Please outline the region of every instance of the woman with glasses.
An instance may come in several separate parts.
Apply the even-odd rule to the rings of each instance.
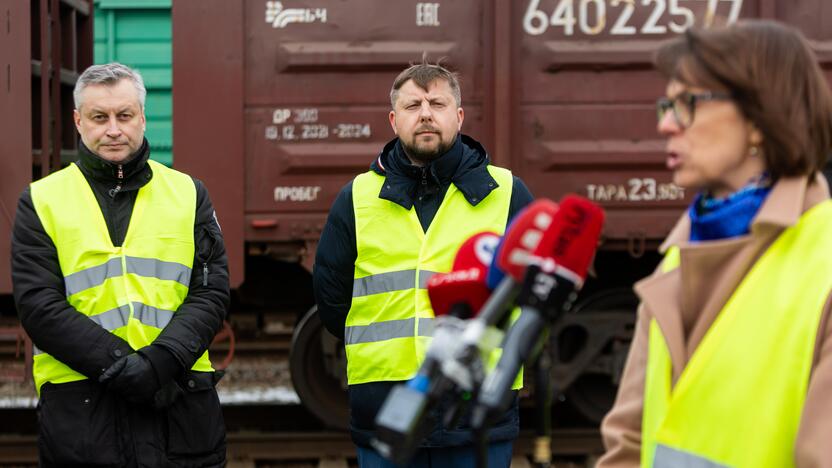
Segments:
[[[768,21],[749,21],[715,29],[690,31],[664,44],[656,54],[656,66],[668,79],[665,96],[657,100],[658,132],[666,138],[667,164],[675,183],[696,193],[692,203],[661,247],[665,257],[655,273],[635,286],[641,300],[635,334],[615,404],[601,426],[607,451],[598,467],[832,467],[832,325],[830,299],[832,288],[832,208],[827,183],[819,173],[832,146],[832,99],[827,83],[807,42],[795,29]]]

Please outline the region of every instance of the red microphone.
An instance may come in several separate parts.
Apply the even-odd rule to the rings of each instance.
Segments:
[[[553,226],[554,220],[559,208],[555,202],[547,199],[539,199],[531,204],[512,222],[512,226],[506,234],[496,258],[496,263],[500,270],[518,282],[523,280],[526,268],[533,259],[540,256],[544,252],[550,252],[555,239]]]
[[[379,438],[373,441],[374,447],[387,457],[399,463],[405,463],[416,450],[432,424],[431,414],[443,398],[456,395],[457,401],[461,400],[460,389],[471,390],[481,381],[481,371],[478,367],[454,366],[454,358],[460,344],[460,336],[464,328],[464,321],[478,311],[490,294],[485,281],[487,269],[500,238],[495,232],[481,232],[467,239],[458,250],[450,273],[434,275],[428,282],[427,290],[436,317],[432,341],[416,374],[407,384],[394,386],[376,416]],[[459,413],[455,410],[445,413],[446,422],[454,420]]]
[[[553,244],[553,221],[559,205],[549,199],[540,199],[532,203],[521,211],[512,221],[503,238],[493,259],[488,272],[487,283],[493,293],[478,314],[481,323],[474,324],[464,337],[469,348],[476,346],[488,326],[498,325],[502,330],[508,317],[528,265],[542,251],[550,251]]]
[[[494,232],[481,232],[467,239],[458,250],[454,260],[451,272],[432,276],[427,285],[427,289],[435,316],[450,315],[463,319],[469,318],[479,310],[489,297],[490,293],[486,283],[486,275],[500,237]]]
[[[589,266],[595,254],[604,220],[604,212],[599,206],[584,198],[574,195],[567,195],[561,201],[559,208],[543,234],[535,252],[525,270],[523,284],[515,302],[522,308],[520,316],[507,332],[503,345],[503,352],[493,372],[487,376],[482,385],[472,417],[472,427],[477,431],[487,427],[506,410],[512,399],[510,388],[522,365],[536,351],[547,326],[556,320],[569,308],[584,280]],[[515,263],[508,259],[508,265],[514,267]]]
[[[551,246],[544,246],[548,250],[541,252],[545,255],[547,251],[554,263],[554,273],[559,274],[566,277],[576,284],[578,290],[582,285],[594,257],[599,241],[605,218],[605,213],[601,207],[587,199],[574,194],[568,194],[561,199],[560,208],[551,238],[553,242]]]
[[[570,193],[562,199],[558,210],[538,247],[537,252],[529,258],[529,263],[524,274],[524,282],[517,300],[518,306],[530,306],[549,314],[558,314],[564,305],[570,305],[569,296],[581,288],[597,248],[605,216],[603,211],[599,206],[584,198]]]

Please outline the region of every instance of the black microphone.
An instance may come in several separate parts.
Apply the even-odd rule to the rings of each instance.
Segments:
[[[431,411],[444,396],[457,391],[456,382],[443,375],[443,363],[455,354],[459,342],[458,337],[464,329],[464,321],[480,310],[490,293],[485,281],[486,271],[500,237],[496,233],[484,232],[473,236],[463,243],[456,255],[452,272],[434,275],[429,281],[427,288],[436,320],[432,341],[424,360],[415,377],[405,384],[396,385],[391,391],[376,417],[377,438],[371,441],[374,448],[383,456],[398,464],[406,463],[416,451],[433,422],[428,418]],[[482,381],[480,376],[475,383]]]
[[[470,367],[471,363],[478,359],[481,352],[489,352],[498,346],[504,337],[503,330],[507,327],[507,323],[525,274],[525,270],[531,260],[540,256],[542,252],[552,252],[555,232],[552,222],[558,210],[558,205],[549,199],[538,199],[518,213],[507,230],[488,269],[487,282],[493,292],[474,319],[469,322],[461,337],[460,349],[456,357],[458,368]],[[465,373],[450,373],[453,378],[464,378]]]
[[[570,307],[581,286],[594,256],[604,219],[604,214],[600,207],[586,199],[570,194],[563,199],[552,223],[554,233],[552,247],[548,256],[536,258],[526,269],[524,281],[516,302],[521,308],[521,315],[508,331],[503,344],[503,351],[496,367],[485,379],[480,389],[472,417],[472,428],[481,432],[506,410],[512,400],[511,387],[524,362],[539,351],[547,324],[551,323]]]

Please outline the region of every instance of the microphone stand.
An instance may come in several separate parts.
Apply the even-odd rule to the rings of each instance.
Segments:
[[[488,426],[477,429],[473,434],[474,438],[475,464],[476,468],[488,468]]]
[[[544,346],[534,363],[535,389],[535,405],[537,409],[536,428],[536,433],[533,460],[534,466],[538,468],[549,468],[551,464],[552,445],[551,440],[551,423],[552,389],[550,374],[551,368],[551,361],[548,351],[548,346]]]
[[[504,351],[494,372],[485,381],[472,414],[472,426],[484,432],[493,424],[499,409],[505,406],[501,392],[508,391],[510,384],[507,376],[513,371],[515,365],[520,365],[533,359],[532,364],[534,368],[535,392],[538,414],[536,428],[535,467],[549,467],[551,462],[551,387],[550,374],[551,366],[546,348],[551,327],[570,307],[576,295],[574,283],[570,283],[569,279],[558,275],[556,281],[545,281],[550,277],[536,265],[531,265],[527,271],[527,277],[521,295],[527,292],[523,311],[506,335],[503,344]],[[506,361],[506,368],[500,371],[500,365]]]
[[[548,351],[548,339],[546,344],[536,358],[533,365],[535,406],[537,410],[535,429],[536,434],[533,456],[533,465],[537,468],[550,468],[552,451],[551,428],[552,388],[550,375],[551,369],[551,361]],[[480,468],[488,468],[488,445],[487,436],[490,425],[485,425],[474,432],[475,467]]]

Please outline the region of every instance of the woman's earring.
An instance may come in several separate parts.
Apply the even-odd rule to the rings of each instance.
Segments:
[[[755,145],[750,147],[749,154],[753,157],[758,155],[759,151],[757,146]]]

